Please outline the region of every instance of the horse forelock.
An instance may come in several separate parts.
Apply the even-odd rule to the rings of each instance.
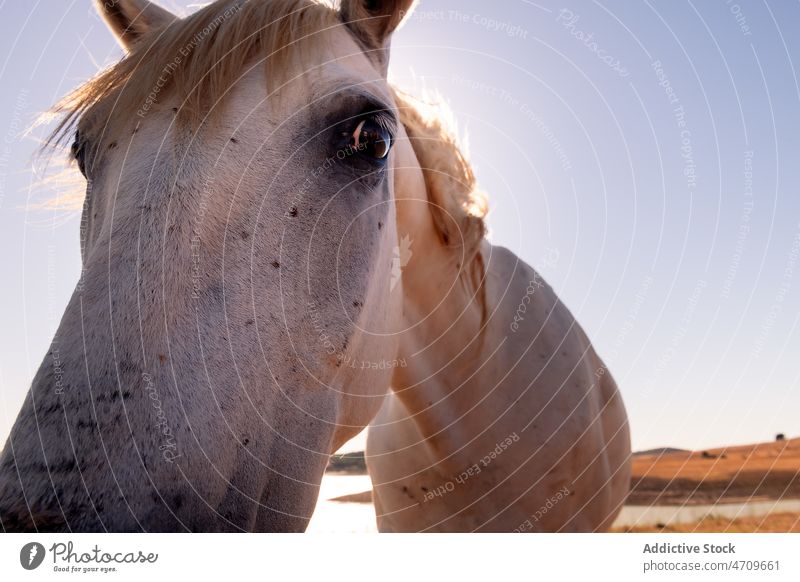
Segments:
[[[80,121],[82,138],[107,129],[111,117],[122,119],[144,118],[149,110],[169,95],[179,95],[178,122],[194,124],[215,113],[215,104],[223,98],[251,59],[261,57],[268,71],[267,77],[271,84],[285,80],[293,69],[290,64],[302,65],[309,50],[323,41],[319,32],[343,25],[333,6],[314,0],[218,0],[190,15],[146,34],[124,58],[65,96],[47,116],[63,116],[47,141],[47,145],[58,144],[69,136]],[[109,113],[90,120],[87,114],[101,102],[109,102]]]

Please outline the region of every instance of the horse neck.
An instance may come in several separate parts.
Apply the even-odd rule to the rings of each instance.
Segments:
[[[448,245],[436,228],[424,180],[418,164],[403,169],[401,179],[395,181],[398,215],[398,236],[411,239],[411,259],[402,271],[404,324],[399,343],[399,365],[393,376],[393,390],[415,421],[420,431],[432,443],[443,437],[442,429],[452,425],[462,412],[463,405],[474,400],[485,372],[479,369],[489,356],[490,346],[484,341],[486,320],[482,303],[482,289],[476,289],[469,275],[476,266],[482,270],[484,257],[488,255],[489,244],[484,240],[478,252],[468,259],[460,246]],[[454,431],[448,430],[445,438],[459,440]]]

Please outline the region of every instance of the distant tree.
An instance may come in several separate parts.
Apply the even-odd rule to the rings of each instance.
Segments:
[[[776,441],[784,441],[786,437],[785,436],[783,433],[778,433],[775,438]]]

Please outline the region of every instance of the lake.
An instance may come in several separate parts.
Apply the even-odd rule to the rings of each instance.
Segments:
[[[371,483],[368,475],[329,474],[322,479],[319,500],[307,531],[311,533],[373,533],[377,531],[372,503],[344,503],[328,501],[332,498],[365,491],[371,489]],[[745,503],[730,503],[710,505],[662,506],[625,506],[616,521],[613,527],[634,526],[646,526],[661,523],[667,525],[675,523],[693,523],[707,516],[729,518],[758,517],[777,512],[800,512],[800,499],[787,499],[778,501],[753,501]]]

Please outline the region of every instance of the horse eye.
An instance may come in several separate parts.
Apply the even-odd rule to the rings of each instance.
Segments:
[[[351,135],[350,145],[356,150],[368,156],[378,159],[385,159],[389,152],[391,147],[391,135],[388,130],[384,127],[374,118],[368,118],[360,121]]]
[[[76,161],[80,171],[86,177],[85,159],[86,149],[86,144],[78,132],[76,132],[74,141],[71,147],[71,156]]]

